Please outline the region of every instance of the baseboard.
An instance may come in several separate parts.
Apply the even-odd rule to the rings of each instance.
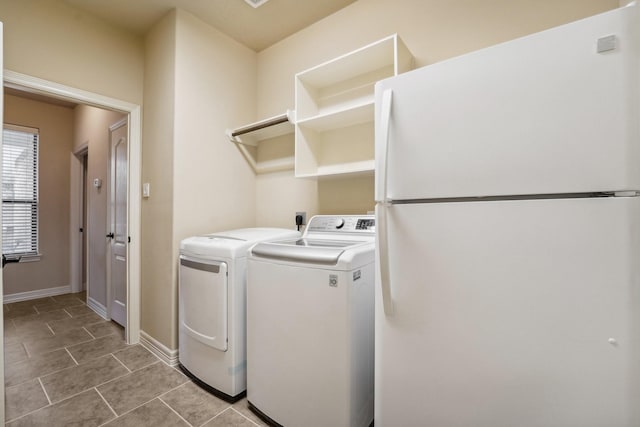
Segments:
[[[177,366],[178,362],[178,349],[171,350],[151,336],[144,331],[140,329],[140,344],[159,358],[165,363],[170,366]]]
[[[87,300],[87,304],[92,310],[105,319],[108,319],[106,307],[94,299],[88,296]]]
[[[37,290],[4,295],[2,303],[10,303],[29,300],[46,297],[59,295],[64,294],[71,293],[71,285]]]

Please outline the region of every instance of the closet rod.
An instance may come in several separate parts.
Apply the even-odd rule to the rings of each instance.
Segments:
[[[232,138],[241,135],[252,132],[289,121],[289,118],[287,114],[282,114],[284,115],[274,117],[270,119],[265,120],[261,122],[250,125],[236,130],[231,133]]]

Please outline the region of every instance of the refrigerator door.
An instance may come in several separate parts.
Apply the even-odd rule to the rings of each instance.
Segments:
[[[422,68],[378,83],[376,89],[376,201],[393,200],[633,190],[640,189],[640,169],[636,166],[640,153],[640,58],[638,6],[629,6]]]
[[[390,288],[394,313],[385,316],[380,286],[376,290],[376,355],[375,426],[510,427],[630,427],[640,425],[640,268],[640,198],[616,198],[533,200],[413,204],[385,206],[388,225]]]

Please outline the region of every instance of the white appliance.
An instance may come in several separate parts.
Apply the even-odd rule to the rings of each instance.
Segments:
[[[376,84],[376,188],[377,260],[380,272],[376,290],[376,426],[499,427],[563,427],[640,426],[640,161],[640,23],[638,6],[632,5],[419,69]]]
[[[248,249],[257,242],[273,239],[296,238],[301,234],[292,230],[273,228],[247,228],[188,238],[180,243],[179,286],[179,362],[181,369],[203,388],[229,401],[235,401],[244,396],[246,388],[246,266]]]
[[[247,354],[248,370],[247,400],[251,409],[271,424],[312,427],[369,426],[373,419],[374,331],[374,269],[375,237],[374,216],[313,216],[301,239],[257,244],[250,251],[248,270]]]

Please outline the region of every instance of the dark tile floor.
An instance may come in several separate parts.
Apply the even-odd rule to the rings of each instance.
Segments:
[[[178,370],[165,364],[141,345],[127,345],[124,340],[124,331],[118,324],[104,320],[84,304],[86,296],[81,293],[43,298],[4,305],[5,399],[5,417],[7,426],[155,426],[265,426],[249,409],[245,399],[232,405],[217,398],[199,388]]]

